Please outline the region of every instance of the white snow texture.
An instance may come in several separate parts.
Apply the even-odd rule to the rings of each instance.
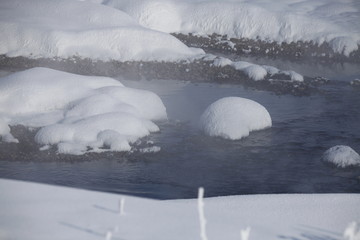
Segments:
[[[278,69],[278,68],[271,66],[263,65],[259,65],[243,61],[238,61],[234,62],[227,58],[221,57],[216,57],[213,59],[214,63],[213,62],[214,66],[219,67],[230,66],[239,71],[241,71],[245,74],[251,79],[256,81],[263,80],[264,80],[267,75],[281,74],[285,75],[289,77],[291,81],[295,81],[302,82],[304,81],[304,77],[300,74],[296,72],[290,70],[288,71],[283,71]],[[212,60],[210,55],[207,59]]]
[[[127,14],[116,9],[93,3],[70,0],[59,0],[55,1],[47,0],[1,0],[0,6],[0,54],[5,54],[10,57],[23,56],[34,58],[44,57],[48,58],[57,57],[66,58],[75,56],[92,59],[129,61],[134,60],[147,60],[172,61],[193,56],[204,53],[202,50],[189,48],[174,37],[169,34],[149,29],[141,26]]]
[[[275,2],[271,0],[233,0],[229,1],[211,0],[206,1],[194,0],[90,0],[86,1],[64,0],[1,0],[0,6],[0,53],[11,57],[22,56],[34,58],[44,57],[49,58],[58,57],[62,58],[77,57],[101,60],[138,61],[177,61],[181,59],[195,58],[204,53],[201,49],[190,48],[168,33],[177,32],[204,35],[215,33],[237,38],[258,39],[271,42],[284,42],[311,41],[317,44],[327,42],[334,51],[348,56],[353,51],[358,49],[360,42],[360,1],[347,0],[311,0],[279,0]],[[255,71],[255,75],[251,74],[256,67],[250,65],[249,74],[256,79],[260,77],[265,71]]]
[[[230,0],[226,1],[212,0],[102,0],[103,4],[117,8],[127,13],[143,26],[160,31],[171,32],[192,33],[206,35],[215,33],[237,38],[259,39],[267,41],[283,42],[312,41],[318,44],[328,42],[334,51],[348,56],[352,51],[357,50],[360,43],[360,2],[351,0],[299,0]]]
[[[200,127],[208,136],[218,136],[226,139],[237,140],[247,136],[252,131],[264,129],[272,126],[272,121],[269,113],[265,107],[254,101],[248,99],[237,97],[227,97],[220,99],[210,105],[203,113],[200,120]]]
[[[176,240],[201,239],[199,235],[200,231],[196,199],[176,200],[155,200],[126,196],[126,203],[124,207],[125,215],[118,214],[119,200],[125,198],[122,195],[25,182],[0,179],[0,195],[1,219],[0,239],[31,240],[61,240],[65,239],[88,240],[106,239],[107,232],[112,232],[112,239],[163,240]],[[261,195],[257,194],[209,198],[204,198],[205,210],[208,230],[208,239],[241,240],[240,230],[251,226],[250,240],[279,239],[279,236],[288,236],[294,239],[310,239],[303,236],[308,236],[312,239],[333,239],[340,240],[342,234],[350,222],[359,220],[360,212],[359,204],[360,200],[360,194],[271,194]],[[345,240],[358,240],[353,235],[356,226],[349,226]]]
[[[337,146],[332,147],[326,151],[323,155],[323,160],[334,164],[338,167],[345,168],[345,167],[354,166],[360,166],[360,158],[359,154],[350,147],[348,146],[341,145],[337,145]]]
[[[22,125],[30,127],[41,127],[35,137],[36,142],[43,145],[57,145],[59,153],[82,154],[91,151],[127,151],[131,149],[130,144],[140,138],[159,130],[158,126],[154,124],[151,120],[161,120],[167,118],[166,110],[160,98],[152,92],[124,87],[119,81],[105,77],[91,77],[72,74],[45,68],[34,68],[25,71],[16,73],[0,79],[0,134],[5,141],[16,141],[11,136],[8,125]],[[5,122],[1,117],[10,121]]]

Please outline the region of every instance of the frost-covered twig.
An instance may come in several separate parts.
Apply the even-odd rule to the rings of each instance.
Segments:
[[[207,240],[206,231],[206,221],[204,213],[204,203],[203,199],[204,195],[204,188],[200,187],[198,191],[198,208],[200,224],[200,232],[201,240]]]
[[[123,216],[124,215],[125,215],[124,207],[125,203],[125,198],[121,198],[119,201],[119,214]]]
[[[109,230],[106,234],[106,240],[111,240],[112,236],[112,232],[110,231]]]
[[[345,240],[360,240],[360,226],[355,222],[351,222],[345,230],[343,236]]]
[[[252,228],[248,227],[247,228],[243,230],[242,228],[241,233],[241,240],[249,240],[249,237],[251,229]]]

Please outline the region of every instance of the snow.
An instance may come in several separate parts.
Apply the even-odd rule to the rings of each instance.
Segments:
[[[0,118],[0,140],[4,141],[5,142],[11,142],[18,143],[18,140],[14,138],[12,134],[10,132],[10,128],[7,123],[7,122]]]
[[[157,146],[151,146],[153,147],[148,147],[140,149],[138,150],[142,153],[156,153],[160,151],[161,151],[161,147]]]
[[[143,26],[160,31],[169,32],[194,33],[200,35],[210,35],[214,33],[231,37],[280,42],[312,41],[317,44],[328,42],[335,52],[342,53],[347,56],[353,51],[358,49],[360,42],[360,5],[359,1],[345,0],[341,1],[335,0],[280,0],[275,2],[271,0],[230,0],[226,1],[214,0],[203,1],[203,0],[104,0],[103,4],[119,9],[127,13]]]
[[[271,66],[263,65],[259,65],[243,61],[238,61],[234,62],[227,58],[222,57],[208,56],[207,59],[211,60],[210,59],[214,57],[213,61],[214,61],[213,65],[217,67],[221,67],[230,66],[237,70],[242,72],[247,75],[250,79],[255,81],[264,80],[267,75],[272,76],[276,74],[282,74],[288,76],[289,76],[290,80],[293,81],[303,82],[304,81],[304,77],[300,74],[294,71],[290,70],[279,70],[278,68]]]
[[[340,3],[335,0],[296,0],[284,1],[256,0],[252,1],[242,0],[225,1],[213,0],[206,1],[172,0],[91,0],[86,1],[64,0],[55,1],[47,0],[2,0],[0,4],[0,31],[5,34],[0,35],[0,54],[4,54],[10,57],[23,56],[33,58],[51,58],[55,57],[66,58],[77,57],[108,61],[112,60],[127,61],[175,61],[197,57],[205,53],[200,49],[189,48],[168,33],[177,32],[188,34],[206,35],[215,33],[237,38],[257,39],[273,42],[282,42],[311,41],[317,44],[328,43],[334,51],[348,56],[353,51],[358,49],[360,42],[360,23],[359,4],[355,1],[345,0]],[[249,69],[251,76],[254,69]],[[260,73],[255,78],[261,77]]]
[[[5,54],[10,57],[23,56],[33,58],[38,58],[42,57],[49,58],[57,57],[66,58],[77,56],[77,57],[104,60],[136,61],[143,60],[172,61],[189,58],[203,53],[203,50],[189,48],[174,37],[166,33],[152,30],[141,26],[127,14],[121,11],[101,5],[89,2],[82,2],[71,0],[52,1],[48,0],[5,0],[0,2],[0,32],[5,33],[0,35],[0,54]]]
[[[210,105],[204,112],[201,117],[200,122],[201,129],[209,136],[218,136],[226,139],[237,140],[247,136],[252,131],[264,129],[272,126],[272,121],[269,113],[264,106],[252,100],[238,97],[227,97],[220,99]]]
[[[45,68],[35,68],[0,78],[0,117],[10,120],[6,122],[0,119],[0,134],[5,141],[16,141],[11,136],[8,125],[21,125],[39,128],[34,140],[41,145],[57,145],[59,153],[75,154],[79,155],[90,151],[99,152],[106,150],[119,151],[131,151],[130,144],[141,138],[159,130],[158,126],[151,121],[167,119],[166,109],[158,95],[146,90],[128,88],[115,79],[104,77],[93,77],[77,75]]]
[[[345,167],[354,166],[359,166],[360,164],[360,155],[350,147],[348,146],[341,145],[337,145],[337,146],[332,147],[326,151],[323,155],[323,159],[324,161],[332,163],[338,167],[345,168]]]
[[[360,240],[360,225],[359,227],[356,221],[350,223],[344,232],[344,236],[345,240]]]
[[[198,213],[198,203],[196,199],[182,200],[170,200],[162,201],[105,193],[1,179],[0,184],[0,208],[1,212],[0,225],[0,238],[5,239],[52,240],[63,239],[76,239],[80,240],[105,239],[107,234],[111,233],[113,239],[155,239],[159,240],[200,239],[200,223]],[[278,194],[276,195],[250,195],[207,198],[203,199],[203,209],[206,220],[206,232],[208,239],[221,239],[236,240],[241,239],[241,230],[251,226],[250,240],[277,239],[328,239],[341,240],[344,232],[351,222],[360,221],[359,194]],[[122,198],[125,202],[123,209],[127,215],[120,215],[119,210],[119,202]]]

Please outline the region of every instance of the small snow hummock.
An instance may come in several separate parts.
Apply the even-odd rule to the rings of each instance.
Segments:
[[[160,151],[161,149],[161,147],[157,146],[151,146],[153,147],[148,147],[140,149],[139,148],[139,152],[144,153],[156,153]]]
[[[15,138],[13,136],[10,132],[10,128],[6,122],[1,118],[0,119],[0,140],[4,141],[5,142],[13,142],[18,143],[18,140]]]
[[[77,75],[45,68],[35,68],[16,73],[0,79],[0,116],[10,120],[6,122],[0,118],[0,135],[3,141],[17,142],[10,133],[9,125],[21,125],[40,128],[35,136],[35,141],[45,147],[40,149],[46,149],[51,145],[57,145],[58,153],[74,154],[79,155],[87,152],[118,151],[131,151],[130,144],[141,138],[159,130],[158,126],[152,121],[167,119],[166,109],[158,95],[148,91],[124,87],[118,80],[105,77],[93,77]]]
[[[360,164],[360,158],[359,154],[350,147],[348,146],[341,145],[337,145],[337,146],[332,147],[325,152],[322,157],[324,161],[329,162],[334,164],[338,167],[340,167],[344,168],[350,166],[359,166]]]
[[[218,136],[226,139],[237,140],[247,136],[252,131],[264,129],[272,126],[272,121],[269,113],[264,106],[252,100],[239,97],[225,97],[211,104],[203,113],[200,120],[200,125],[205,134],[212,136]]]
[[[304,77],[300,74],[296,72],[291,70],[285,71],[280,70],[276,67],[265,65],[259,65],[243,61],[234,62],[227,58],[208,55],[206,60],[213,60],[213,65],[216,67],[221,67],[230,66],[237,70],[242,72],[247,75],[250,79],[255,81],[264,80],[267,75],[272,76],[276,74],[280,74],[288,76],[291,81],[304,82]]]

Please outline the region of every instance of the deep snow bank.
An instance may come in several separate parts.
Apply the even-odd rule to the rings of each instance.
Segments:
[[[360,164],[360,155],[350,147],[348,146],[341,145],[337,145],[337,146],[332,147],[326,151],[323,155],[323,159],[324,161],[332,163],[338,167],[340,167],[344,168],[350,166],[359,166]]]
[[[106,235],[111,232],[113,239],[146,239],[169,240],[200,239],[200,232],[196,200],[183,200],[161,201],[90,191],[0,179],[0,186],[0,239],[50,240],[65,239],[89,240],[94,239],[106,239]],[[280,194],[276,195],[258,195],[205,198],[204,210],[207,223],[207,234],[209,239],[217,239],[240,240],[240,230],[251,226],[250,240],[279,239],[327,239],[342,240],[341,236],[350,222],[359,221],[360,211],[358,204],[360,200],[360,194]],[[125,199],[124,209],[125,215],[119,215],[119,201],[121,197]]]
[[[210,136],[219,136],[227,139],[236,140],[248,136],[251,131],[258,130],[271,127],[272,123],[270,115],[265,107],[254,101],[248,99],[237,97],[226,97],[221,99],[220,99],[210,105],[203,113],[200,120],[200,126],[205,133]]]
[[[10,57],[23,56],[35,58],[42,57],[48,58],[57,57],[66,58],[75,56],[86,58],[105,60],[113,59],[122,61],[135,60],[159,60],[172,61],[187,58],[203,53],[201,49],[190,49],[174,37],[168,34],[152,30],[141,26],[127,14],[121,11],[98,4],[68,0],[53,1],[49,0],[5,0],[0,2],[0,54],[5,54]]]
[[[105,77],[93,77],[77,75],[44,68],[34,68],[25,71],[16,73],[0,79],[0,135],[4,141],[16,141],[10,133],[8,125],[22,125],[30,127],[41,127],[35,137],[36,142],[43,145],[49,145],[56,144],[60,153],[82,154],[88,151],[105,151],[104,148],[116,151],[129,151],[131,148],[129,144],[151,133],[159,130],[152,120],[167,119],[166,110],[160,98],[152,92],[124,87],[119,81]]]
[[[284,42],[311,41],[317,44],[328,42],[334,51],[348,56],[352,51],[357,50],[360,43],[360,4],[356,1],[347,0],[343,1],[331,0],[327,1],[319,0],[292,0],[288,1],[256,0],[252,1],[238,0],[225,1],[213,0],[206,1],[176,0],[102,0],[103,4],[117,8],[127,13],[144,26],[161,31],[170,32],[193,33],[203,35],[210,35],[214,33],[236,38],[258,39],[267,41]]]

